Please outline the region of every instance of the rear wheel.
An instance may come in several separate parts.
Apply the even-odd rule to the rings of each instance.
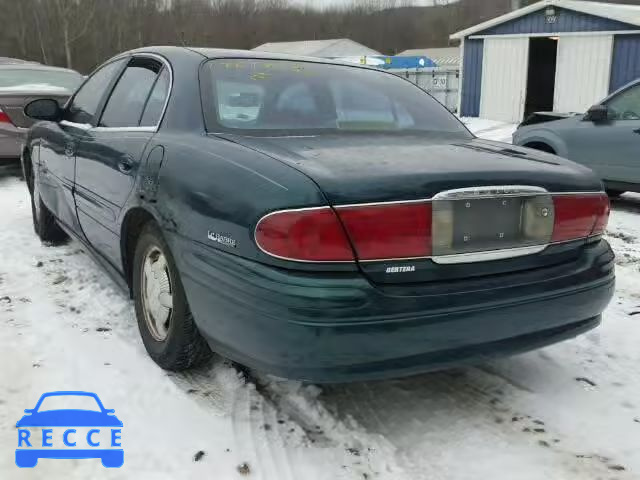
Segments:
[[[41,198],[39,185],[32,173],[30,185],[32,218],[34,230],[42,242],[53,245],[60,245],[68,240],[67,234],[61,229],[52,213],[43,202]]]
[[[133,269],[133,291],[138,325],[145,348],[154,361],[165,370],[182,370],[204,363],[212,355],[207,343],[198,331],[189,308],[181,281],[172,255],[157,225],[150,221],[143,229],[136,246]]]

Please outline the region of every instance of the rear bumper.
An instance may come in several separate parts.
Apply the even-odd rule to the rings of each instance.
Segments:
[[[518,353],[570,338],[597,326],[614,290],[614,255],[606,241],[587,246],[578,261],[547,268],[493,276],[480,283],[477,279],[411,287],[380,288],[371,284],[359,274],[315,274],[295,273],[240,259],[176,237],[170,238],[174,252],[181,252],[178,263],[190,306],[200,329],[214,350],[242,364],[280,376],[318,382],[333,382],[403,376],[469,363],[479,362],[491,357]]]

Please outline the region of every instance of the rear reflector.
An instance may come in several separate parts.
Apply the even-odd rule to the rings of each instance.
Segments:
[[[417,203],[415,204],[392,204],[368,206],[343,207],[336,210],[346,229],[360,260],[395,259],[431,256],[431,230],[432,226],[431,205],[427,203]]]
[[[4,123],[13,124],[13,123],[9,117],[4,111],[0,110],[0,123]]]
[[[553,197],[555,213],[555,221],[552,242],[561,242],[583,238],[604,233],[608,220],[610,207],[607,195],[603,193],[599,194],[558,195]]]
[[[353,252],[342,226],[332,208],[328,207],[275,212],[262,218],[256,227],[255,236],[257,245],[266,253],[273,256],[294,261],[323,262],[333,262],[354,261]]]

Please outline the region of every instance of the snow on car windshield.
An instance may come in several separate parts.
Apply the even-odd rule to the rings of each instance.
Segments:
[[[94,398],[89,396],[71,395],[60,395],[58,396],[48,396],[44,398],[42,403],[38,409],[39,412],[53,410],[70,410],[68,409],[79,410],[102,411]]]
[[[81,75],[75,72],[60,71],[41,69],[7,69],[5,70],[0,70],[0,90],[5,91],[35,90],[40,91],[48,91],[66,93],[72,92],[79,86],[83,79]]]
[[[281,60],[227,59],[210,61],[205,68],[209,83],[203,89],[203,99],[209,130],[248,130],[272,134],[278,130],[287,132],[317,130],[329,131],[432,132],[470,136],[462,124],[449,112],[424,91],[395,75],[360,67]]]

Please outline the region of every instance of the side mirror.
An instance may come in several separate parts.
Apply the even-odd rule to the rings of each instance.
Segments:
[[[593,105],[588,111],[585,117],[585,120],[590,121],[596,123],[601,123],[609,121],[609,108],[605,105]]]
[[[57,122],[62,119],[62,110],[56,100],[52,99],[39,99],[31,102],[25,106],[24,111],[25,115],[33,119],[38,120]]]

